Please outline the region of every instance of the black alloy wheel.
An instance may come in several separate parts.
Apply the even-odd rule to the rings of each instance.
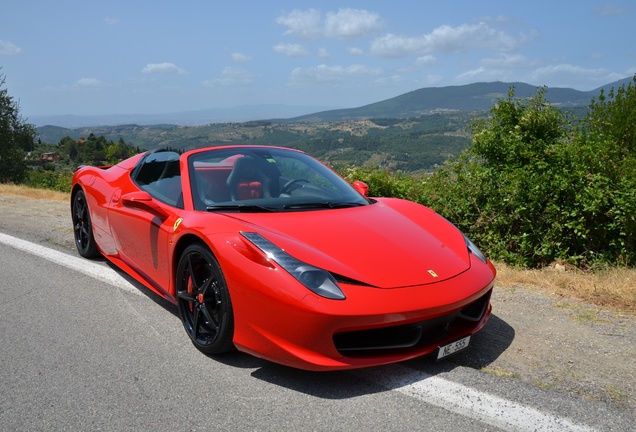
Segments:
[[[72,218],[75,243],[78,251],[81,256],[85,258],[94,258],[100,255],[99,251],[95,242],[88,206],[84,192],[80,189],[75,195],[73,199],[72,210]]]
[[[187,247],[180,258],[177,270],[176,289],[178,308],[185,330],[197,349],[206,354],[220,354],[233,350],[234,319],[231,302],[226,283],[218,263],[208,248],[200,244],[194,244]]]

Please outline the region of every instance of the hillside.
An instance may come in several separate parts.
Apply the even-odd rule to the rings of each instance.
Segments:
[[[497,99],[506,97],[511,87],[515,87],[515,97],[526,98],[536,93],[537,87],[528,84],[516,82],[512,83],[496,82],[490,83],[477,83],[459,86],[438,87],[422,88],[393,98],[356,108],[325,111],[293,118],[289,121],[342,121],[350,119],[382,117],[405,118],[418,116],[443,111],[487,111]],[[548,88],[546,97],[553,105],[564,108],[586,107],[590,102],[592,98],[598,96],[602,88],[606,91],[613,87],[617,88],[630,82],[632,77],[617,81],[587,92],[566,88]]]
[[[65,135],[78,140],[91,134],[116,142],[120,139],[133,146],[150,150],[162,147],[170,147],[184,150],[206,146],[250,143],[298,148],[334,165],[342,164],[371,165],[407,171],[430,170],[470,144],[470,138],[466,130],[471,119],[484,112],[455,112],[451,113],[436,114],[409,119],[394,119],[354,120],[343,122],[304,123],[298,122],[257,121],[241,123],[221,123],[192,127],[168,125],[152,126],[126,125],[71,129],[49,126],[38,128],[40,141],[57,144]]]
[[[76,139],[93,134],[114,141],[121,139],[133,146],[150,150],[166,146],[185,150],[204,146],[248,143],[294,147],[308,152],[332,164],[372,165],[412,172],[432,169],[470,144],[467,127],[473,118],[485,115],[496,99],[506,96],[510,88],[514,86],[517,97],[524,98],[536,93],[536,87],[527,84],[495,82],[436,88],[424,88],[386,100],[357,108],[324,111],[295,118],[251,121],[238,123],[220,122],[197,126],[180,126],[172,124],[99,126],[70,129],[57,126],[44,126],[37,129],[41,142],[56,144],[66,136]],[[601,89],[585,92],[564,88],[554,88],[547,91],[547,99],[553,104],[582,116],[593,97],[597,97]],[[629,82],[630,78],[603,86],[606,90]]]

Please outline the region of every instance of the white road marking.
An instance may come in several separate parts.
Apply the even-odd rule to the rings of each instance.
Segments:
[[[39,245],[1,233],[0,234],[0,242],[7,245],[26,252],[46,259],[50,261],[68,268],[82,273],[102,282],[106,282],[116,287],[138,295],[143,296],[142,292],[116,272],[109,268],[92,261],[67,254]]]
[[[383,367],[356,371],[357,376],[366,379],[390,389],[464,416],[477,419],[483,422],[508,431],[521,431],[525,432],[544,431],[557,431],[590,432],[595,430],[587,426],[577,425],[568,419],[556,417],[542,412],[536,409],[476,390],[466,386],[399,365],[392,365]]]
[[[595,430],[586,426],[578,425],[567,419],[546,414],[536,409],[476,390],[466,386],[399,365],[391,365],[383,367],[353,371],[358,376],[382,386],[458,414],[510,431],[558,431],[589,432]],[[85,274],[102,282],[106,282],[116,287],[138,295],[143,295],[138,289],[113,270],[88,260],[70,255],[1,233],[0,242],[15,248],[46,259],[55,263]]]

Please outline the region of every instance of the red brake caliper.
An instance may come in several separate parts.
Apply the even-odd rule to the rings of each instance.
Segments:
[[[187,290],[188,293],[193,293],[193,281],[191,275],[188,279],[188,283]],[[188,305],[190,312],[194,312],[195,305],[191,302]]]

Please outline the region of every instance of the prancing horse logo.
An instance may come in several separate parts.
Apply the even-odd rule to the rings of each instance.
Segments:
[[[432,277],[437,278],[438,276],[438,275],[434,270],[430,269],[429,268],[428,272]]]

